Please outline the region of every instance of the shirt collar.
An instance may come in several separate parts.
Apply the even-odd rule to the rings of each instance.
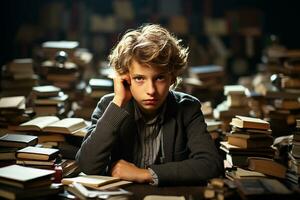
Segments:
[[[165,101],[160,109],[160,112],[151,120],[150,121],[146,121],[139,107],[138,106],[136,101],[134,100],[133,99],[134,104],[133,102],[135,112],[134,113],[134,117],[136,121],[142,120],[147,124],[152,124],[156,122],[159,122],[161,124],[163,123],[165,111],[166,109],[166,103]]]

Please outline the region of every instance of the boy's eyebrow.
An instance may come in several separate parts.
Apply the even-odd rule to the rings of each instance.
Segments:
[[[132,74],[130,75],[135,77],[138,76],[143,76],[144,77],[146,75],[138,74]]]
[[[171,73],[169,72],[162,72],[155,75],[156,76],[167,75]],[[147,75],[137,74],[131,74],[131,76],[136,77],[144,77]]]

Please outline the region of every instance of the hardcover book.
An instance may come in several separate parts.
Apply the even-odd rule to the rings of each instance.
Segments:
[[[234,145],[243,148],[257,148],[270,147],[273,143],[273,137],[265,135],[267,136],[263,138],[255,137],[257,138],[246,137],[234,136],[234,134],[233,134],[229,136],[228,137],[228,143],[232,145]]]
[[[28,199],[32,198],[36,199],[37,198],[42,199],[42,197],[48,197],[51,195],[53,195],[58,194],[58,193],[63,191],[63,187],[62,187],[58,185],[53,185],[55,184],[40,187],[28,188],[24,189],[18,188],[13,187],[2,184],[0,184],[0,197],[2,197],[6,199]]]
[[[15,96],[11,97],[4,97],[0,98],[0,109],[25,109],[25,96]]]
[[[274,157],[275,153],[275,149],[270,146],[271,147],[257,148],[252,149],[254,148],[247,149],[243,148],[233,145],[229,144],[228,141],[221,141],[220,144],[220,149],[227,153],[232,154],[238,155],[236,154],[243,155],[250,155],[252,156],[257,155],[261,156]]]
[[[266,121],[258,118],[248,117],[237,115],[236,114],[235,118],[232,118],[231,125],[235,126],[239,128],[246,128],[261,129],[266,130],[270,129],[270,125],[269,122]]]
[[[34,104],[37,105],[56,105],[60,103],[64,103],[67,102],[67,101],[69,97],[68,95],[61,92],[60,92],[58,96],[56,96],[45,98],[40,98],[34,99]]]
[[[50,185],[51,183],[51,177],[55,172],[54,170],[50,170],[38,169],[30,167],[26,167],[17,165],[12,165],[0,168],[0,183],[3,184],[12,186],[20,188],[29,188],[43,186]]]
[[[245,128],[239,128],[235,126],[234,126],[231,128],[232,132],[239,133],[257,134],[266,134],[270,135],[272,134],[272,130],[271,129],[265,130],[261,129]]]
[[[245,178],[241,179],[235,179],[235,182],[242,199],[287,199],[289,198],[285,195],[291,195],[292,193],[287,187],[277,180],[276,179],[262,178]]]
[[[38,137],[37,136],[29,135],[19,134],[9,133],[1,137],[0,138],[0,146],[5,147],[15,147],[20,148],[28,146],[32,146],[36,145],[38,141]]]
[[[240,85],[225,85],[224,88],[224,94],[225,96],[230,95],[245,95],[246,88],[244,86]]]
[[[248,168],[251,170],[263,173],[270,176],[281,178],[285,178],[287,169],[285,166],[277,162],[273,159],[261,157],[249,157],[248,160]]]
[[[16,160],[16,155],[15,157],[16,152],[18,149],[19,148],[11,147],[0,147],[0,161]]]
[[[29,146],[22,149],[18,150],[16,155],[18,159],[22,159],[39,160],[50,160],[55,159],[58,155],[60,150],[51,148],[46,148]]]
[[[34,94],[39,97],[45,97],[58,96],[60,91],[62,90],[58,87],[51,85],[46,85],[44,86],[39,86],[33,87],[32,91],[33,93]]]
[[[89,86],[93,89],[97,89],[112,90],[113,88],[113,81],[110,79],[99,79],[93,78],[89,80]]]

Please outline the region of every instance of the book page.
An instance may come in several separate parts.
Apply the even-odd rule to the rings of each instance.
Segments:
[[[149,195],[145,196],[143,200],[185,200],[185,197],[183,196],[177,196],[161,195]]]
[[[240,120],[249,122],[260,123],[268,124],[269,123],[264,120],[257,118],[248,117],[236,115],[236,118],[240,119]]]
[[[67,185],[68,185],[74,182],[81,183],[82,185],[96,187],[110,183],[115,182],[121,179],[119,179],[119,178],[107,176],[89,175],[85,175],[87,176],[80,176],[72,178],[66,178],[62,179],[62,184]]]
[[[54,123],[52,123],[44,127],[43,126],[43,131],[55,132],[59,131],[64,132],[70,132],[70,133],[81,128],[85,127],[86,125],[84,119],[80,118],[66,118],[64,119],[63,119]]]
[[[0,98],[0,108],[19,108],[20,105],[25,102],[25,97],[23,96],[15,96],[13,97],[6,97]]]
[[[42,129],[48,125],[53,123],[59,121],[59,118],[55,116],[41,116],[27,122],[23,123],[20,125],[20,129],[22,129],[22,127],[30,127],[34,126],[40,128],[38,129]]]
[[[50,170],[40,169],[29,167],[25,167],[17,165],[11,165],[9,166],[0,168],[0,177],[8,179],[15,180],[23,182],[33,180],[42,177],[48,176],[52,174],[54,174],[55,171],[54,170]]]

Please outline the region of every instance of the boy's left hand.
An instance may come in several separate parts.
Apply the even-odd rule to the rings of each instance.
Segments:
[[[112,176],[120,178],[124,180],[132,181],[136,182],[143,183],[147,182],[148,183],[152,181],[152,178],[150,173],[149,170],[145,169],[139,168],[132,163],[128,162],[124,160],[118,160],[114,165],[111,172]]]
[[[121,107],[125,105],[132,97],[132,95],[130,89],[130,76],[127,74],[122,75],[116,74],[115,73],[114,82],[114,91],[115,95],[113,101],[115,104]]]

